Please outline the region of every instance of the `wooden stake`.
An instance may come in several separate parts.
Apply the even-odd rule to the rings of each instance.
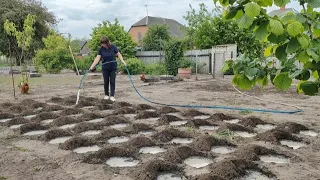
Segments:
[[[78,75],[80,75],[76,62],[71,48],[69,45],[69,49],[73,59],[77,72]]]

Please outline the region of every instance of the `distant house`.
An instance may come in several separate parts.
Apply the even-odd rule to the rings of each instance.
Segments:
[[[279,17],[286,14],[286,13],[290,12],[297,13],[297,11],[295,9],[291,8],[286,8],[286,6],[281,7],[280,9],[271,11],[268,15],[272,17],[278,16]]]
[[[145,17],[134,24],[133,24],[129,30],[129,33],[133,41],[137,43],[138,44],[140,44],[148,30],[150,26],[155,25],[168,25],[169,31],[171,36],[181,38],[185,36],[186,34],[184,30],[183,31],[184,26],[175,20],[159,17],[145,16],[147,17]]]
[[[88,41],[82,41],[81,43],[79,55],[83,57],[84,56],[88,56],[90,52],[90,50],[88,46]]]

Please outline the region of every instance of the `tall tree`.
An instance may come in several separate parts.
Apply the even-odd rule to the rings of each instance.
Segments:
[[[240,29],[237,24],[234,20],[227,20],[223,19],[222,14],[220,8],[216,8],[211,12],[209,12],[204,4],[200,4],[200,9],[198,13],[192,6],[190,6],[191,10],[187,11],[187,15],[184,17],[188,23],[187,30],[188,33],[194,46],[201,49],[211,48],[213,46],[224,44],[237,44],[239,53],[247,54],[251,57],[259,57],[261,53],[261,45],[252,35],[252,31],[248,30]]]
[[[100,41],[103,35],[104,36],[108,36],[111,43],[117,46],[120,52],[121,52],[125,59],[127,59],[135,56],[135,49],[136,45],[132,40],[129,34],[125,31],[123,26],[120,25],[118,19],[115,19],[114,23],[112,23],[108,21],[103,21],[102,23],[98,24],[98,26],[93,28],[93,32],[91,34],[91,38],[88,45],[93,54],[96,55],[100,46],[101,46]]]
[[[158,51],[162,49],[163,43],[169,40],[170,40],[170,36],[169,29],[167,25],[154,25],[150,27],[146,34],[146,35],[143,40],[143,49],[147,51]]]
[[[24,54],[30,58],[34,56],[36,50],[44,47],[42,40],[42,38],[47,36],[49,33],[50,26],[56,25],[57,21],[54,15],[47,10],[40,1],[34,0],[0,0],[0,5],[1,3],[0,10],[0,52],[7,56],[11,53],[13,55],[17,54],[16,58],[20,58],[21,49],[18,45],[17,39],[12,36],[8,36],[5,32],[4,28],[4,24],[5,20],[10,20],[8,21],[15,23],[17,31],[23,31],[23,27],[24,21],[29,14],[37,16],[34,26],[35,32],[34,38],[30,45],[29,50]],[[8,48],[11,47],[11,50]]]

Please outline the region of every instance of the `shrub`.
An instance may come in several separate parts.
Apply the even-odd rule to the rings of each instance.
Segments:
[[[128,69],[131,75],[134,75],[139,74],[144,72],[146,67],[145,68],[145,64],[140,60],[136,58],[131,58],[126,61]],[[123,71],[124,73],[128,73],[127,72],[123,64],[122,63],[118,65],[119,69],[119,71]]]
[[[166,67],[165,64],[159,63],[155,64],[152,64],[146,65],[146,68],[145,73],[149,75],[163,75],[167,73]]]
[[[40,70],[49,73],[59,73],[64,69],[69,68],[72,63],[73,65],[73,60],[71,55],[69,51],[66,49],[43,49],[39,51],[38,51],[36,55],[33,60]]]
[[[181,61],[183,60],[185,49],[184,42],[179,40],[180,39],[173,39],[165,43],[164,49],[165,51],[165,64],[169,75],[177,75],[179,66],[181,65]]]

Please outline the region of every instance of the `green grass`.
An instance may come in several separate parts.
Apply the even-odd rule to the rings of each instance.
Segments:
[[[9,67],[11,65],[9,64],[0,64],[0,67]]]
[[[0,180],[7,180],[9,178],[5,176],[0,176]]]

